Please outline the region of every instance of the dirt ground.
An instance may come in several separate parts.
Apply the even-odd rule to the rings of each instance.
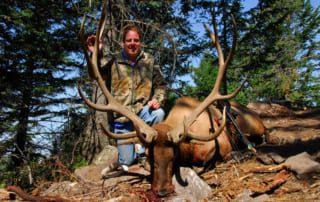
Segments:
[[[213,192],[213,197],[208,201],[228,201],[236,199],[240,194],[244,195],[249,192],[249,195],[256,197],[264,195],[263,201],[320,201],[320,175],[315,173],[308,176],[298,176],[293,172],[285,168],[280,167],[274,162],[266,166],[266,162],[261,160],[263,156],[276,153],[285,159],[303,152],[308,152],[316,162],[320,162],[320,109],[313,109],[297,111],[293,111],[279,105],[275,105],[269,109],[268,113],[261,113],[256,109],[263,121],[269,132],[267,139],[267,143],[257,147],[257,155],[249,155],[250,157],[240,162],[233,161],[222,163],[215,169],[201,176],[210,184],[212,184]],[[270,168],[269,172],[266,168]]]
[[[304,176],[299,176],[294,172],[278,162],[277,158],[284,159],[307,151],[315,162],[320,162],[320,109],[310,109],[299,111],[293,111],[279,105],[249,105],[249,107],[258,113],[262,119],[269,132],[266,143],[256,147],[257,152],[255,155],[250,151],[243,151],[235,158],[227,162],[223,162],[218,164],[215,169],[199,175],[212,189],[212,194],[202,201],[320,201],[320,173],[314,173]],[[147,176],[144,177],[132,175],[122,175],[103,182],[103,185],[86,183],[81,185],[77,190],[86,189],[85,193],[80,192],[66,197],[74,201],[168,201],[176,196],[174,194],[166,198],[158,198],[154,196],[150,190],[150,184]],[[170,201],[184,201],[177,199]],[[270,156],[274,158],[265,158]]]

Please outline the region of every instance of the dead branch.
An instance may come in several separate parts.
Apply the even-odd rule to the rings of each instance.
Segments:
[[[59,196],[34,196],[27,193],[23,191],[20,187],[16,186],[9,186],[5,189],[8,191],[14,192],[15,193],[24,200],[30,201],[34,201],[51,202],[75,202],[72,200],[66,199]]]
[[[250,190],[257,194],[261,194],[274,192],[277,189],[287,181],[291,175],[291,174],[286,172],[282,172],[271,178],[264,180],[262,183],[258,184],[250,184],[249,187]]]
[[[246,173],[249,173],[251,172],[256,173],[271,173],[278,172],[284,169],[287,170],[289,170],[289,167],[288,166],[284,164],[279,164],[281,165],[274,166],[270,166],[258,167],[251,170]]]

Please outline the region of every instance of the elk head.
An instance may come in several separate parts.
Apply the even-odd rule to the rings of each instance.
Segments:
[[[190,142],[184,141],[187,136],[190,139],[194,139],[202,141],[210,141],[218,137],[223,131],[226,122],[225,117],[225,107],[222,114],[223,119],[219,128],[212,134],[199,134],[192,132],[189,130],[192,125],[197,119],[201,113],[217,101],[230,99],[236,95],[241,89],[244,82],[233,93],[226,95],[222,95],[220,92],[220,88],[223,78],[228,66],[230,63],[234,53],[236,45],[236,24],[233,16],[232,15],[233,31],[233,41],[231,50],[226,59],[224,59],[223,52],[219,42],[214,14],[212,19],[213,23],[214,33],[212,33],[207,25],[205,25],[206,30],[208,31],[214,45],[217,49],[219,60],[218,72],[216,80],[211,93],[187,116],[180,115],[180,119],[184,119],[182,123],[172,128],[165,126],[155,126],[158,132],[158,136],[151,150],[151,155],[152,172],[153,176],[152,181],[152,188],[154,192],[158,193],[158,195],[163,196],[173,191],[172,178],[174,172],[179,170],[178,166],[180,160],[186,158],[187,155],[192,156],[189,160],[191,166],[192,157],[193,157],[184,147],[189,144],[190,146]],[[164,131],[163,128],[167,128]],[[191,148],[187,146],[186,148]]]
[[[231,60],[235,49],[236,39],[236,33],[235,22],[233,18],[234,32],[234,39],[231,51],[225,61],[217,34],[217,30],[215,21],[213,16],[214,35],[206,25],[206,28],[209,33],[212,40],[218,51],[219,63],[219,69],[217,78],[214,86],[210,94],[204,101],[199,104],[189,116],[180,118],[184,119],[183,123],[175,127],[170,126],[164,122],[152,127],[148,125],[135,114],[124,107],[115,100],[110,93],[105,85],[105,81],[103,80],[98,67],[98,41],[102,34],[106,16],[105,13],[105,4],[104,4],[96,34],[96,40],[94,46],[94,51],[90,59],[85,45],[84,32],[84,28],[85,16],[83,20],[80,31],[80,37],[83,49],[88,66],[92,70],[94,77],[107,100],[107,105],[97,104],[93,103],[84,96],[79,86],[79,93],[83,100],[93,109],[101,111],[111,111],[116,112],[125,116],[132,122],[136,131],[134,133],[117,135],[102,127],[106,134],[113,138],[127,139],[127,142],[139,141],[145,144],[149,149],[149,153],[152,152],[150,156],[152,180],[152,190],[160,196],[164,196],[173,191],[172,179],[174,168],[174,164],[177,162],[175,158],[177,153],[179,153],[179,144],[187,137],[201,141],[210,141],[218,137],[223,131],[226,121],[225,108],[223,111],[223,117],[221,125],[214,133],[202,134],[196,134],[190,131],[189,128],[203,111],[216,101],[229,99],[235,96],[240,90],[242,85],[232,93],[227,95],[221,95],[219,91],[224,74]]]

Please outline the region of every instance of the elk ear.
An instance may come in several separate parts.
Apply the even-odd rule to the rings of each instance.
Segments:
[[[167,139],[168,141],[172,141],[172,136],[169,130],[166,134],[167,135]]]
[[[188,134],[188,130],[187,119],[185,116],[183,122],[184,129],[183,130],[183,134],[180,134],[179,137],[180,138],[182,139],[184,137]]]

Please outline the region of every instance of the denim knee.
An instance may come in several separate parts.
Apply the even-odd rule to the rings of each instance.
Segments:
[[[163,121],[165,114],[164,110],[162,108],[156,109],[155,110],[151,109],[150,108],[147,104],[141,111],[140,110],[139,116],[144,122],[151,126],[162,121]]]
[[[124,145],[118,144],[117,148],[118,150],[118,160],[119,164],[124,165],[131,165],[135,160],[136,156],[133,144],[126,144]],[[113,123],[113,131],[118,134],[121,134],[130,132],[134,129],[133,128],[132,124],[125,123],[127,124],[119,123]],[[117,143],[119,143],[123,141],[124,140],[117,140]]]
[[[164,120],[165,114],[164,110],[161,108],[155,110],[154,111],[153,109],[152,114],[155,118],[153,124],[159,123],[160,122]]]
[[[119,157],[118,155],[118,160],[119,164],[124,165],[128,165],[128,166],[134,163],[135,159],[136,159],[136,155],[134,150],[134,146],[133,144],[129,144],[127,145],[119,145],[117,146]]]

